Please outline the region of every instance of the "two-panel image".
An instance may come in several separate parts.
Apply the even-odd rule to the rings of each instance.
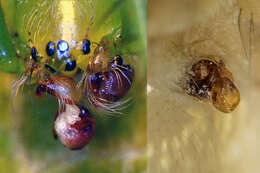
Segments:
[[[260,172],[258,143],[260,126],[260,48],[260,2],[255,0],[42,0],[0,0],[0,167],[0,173],[256,173]]]

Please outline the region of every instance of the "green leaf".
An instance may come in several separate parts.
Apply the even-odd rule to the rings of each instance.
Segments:
[[[23,69],[23,67],[22,60],[17,57],[16,55],[16,51],[12,43],[11,37],[9,34],[5,21],[1,6],[0,7],[0,49],[0,70],[5,72],[12,73],[18,73],[22,71]]]

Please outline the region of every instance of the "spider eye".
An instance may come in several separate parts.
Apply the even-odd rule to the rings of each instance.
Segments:
[[[69,49],[69,45],[66,41],[62,40],[59,41],[57,46],[59,51],[63,53],[64,52],[68,51]]]
[[[33,59],[37,62],[38,61],[37,56],[38,58],[38,53],[35,47],[32,47],[31,52],[32,59]]]
[[[118,65],[123,65],[123,59],[120,55],[116,55],[114,58],[114,61],[113,62]]]
[[[76,61],[74,60],[72,61],[68,61],[65,67],[65,71],[73,71],[76,67]]]
[[[54,54],[56,51],[55,43],[53,42],[48,42],[47,46],[46,47],[46,52],[48,56],[50,56],[54,55]]]
[[[59,40],[57,46],[57,56],[60,61],[62,58],[68,58],[70,55],[69,50],[69,46],[68,42],[67,42],[63,40]]]
[[[89,54],[90,52],[90,47],[91,43],[90,40],[86,39],[84,40],[83,41],[82,46],[82,50],[83,54]]]

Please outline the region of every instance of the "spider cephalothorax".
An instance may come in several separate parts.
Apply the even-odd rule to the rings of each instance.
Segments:
[[[59,103],[59,109],[57,112],[54,124],[54,136],[59,138],[62,143],[67,147],[71,149],[80,149],[90,142],[94,135],[96,127],[95,122],[88,110],[79,104],[83,94],[90,100],[89,104],[93,104],[99,109],[112,112],[116,112],[116,109],[122,104],[121,100],[131,88],[134,76],[134,71],[129,65],[125,65],[121,56],[117,55],[110,59],[111,52],[98,44],[85,72],[82,76],[83,86],[77,83],[73,76],[67,76],[62,73],[62,71],[75,71],[77,65],[75,56],[71,53],[71,49],[80,49],[82,55],[90,54],[91,50],[90,47],[91,43],[88,39],[84,39],[81,45],[76,44],[72,45],[63,40],[48,42],[45,49],[47,57],[45,57],[37,51],[36,47],[31,46],[31,55],[27,62],[27,66],[22,77],[15,85],[15,92],[19,89],[20,86],[31,80],[35,81],[38,85],[36,91],[36,95],[39,99],[43,93],[47,93],[55,97]],[[64,69],[60,71],[60,67],[64,67]]]
[[[28,33],[28,38],[29,57],[25,57],[25,68],[20,79],[14,85],[13,96],[16,94],[20,87],[27,83],[37,85],[35,93],[36,97],[40,98],[45,93],[49,94],[58,100],[59,105],[54,124],[54,136],[59,138],[62,143],[67,147],[71,149],[78,149],[83,147],[90,142],[95,132],[96,127],[94,119],[88,109],[94,104],[95,109],[89,109],[94,112],[98,109],[105,113],[120,113],[123,108],[122,104],[130,100],[124,98],[130,89],[134,80],[134,68],[127,63],[127,57],[131,57],[128,52],[124,54],[119,47],[125,43],[119,41],[114,37],[123,31],[120,21],[115,27],[104,32],[102,37],[89,36],[89,29],[93,22],[94,17],[91,17],[90,22],[85,34],[75,32],[79,30],[70,30],[71,27],[75,29],[75,20],[71,16],[64,14],[61,16],[68,19],[63,21],[62,26],[58,27],[59,23],[55,24],[53,35],[46,38],[39,39],[42,35],[37,32],[27,30],[23,33]]]

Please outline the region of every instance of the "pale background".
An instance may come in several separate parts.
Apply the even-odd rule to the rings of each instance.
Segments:
[[[148,158],[148,173],[254,173],[259,172],[260,168],[258,159],[259,151],[257,142],[259,127],[259,107],[260,75],[259,71],[260,65],[258,46],[260,42],[259,35],[260,25],[260,1],[254,0],[242,0],[238,2],[234,0],[187,0],[183,1],[171,0],[149,0],[148,5]],[[198,56],[213,56],[222,59],[235,78],[235,82],[241,94],[241,100],[239,105],[231,114],[225,114],[215,109],[212,105],[200,102],[184,93],[177,83],[182,79],[185,68],[189,66]],[[240,22],[240,33],[239,31],[238,18]],[[251,19],[254,23],[249,25]],[[239,17],[240,7],[242,10]]]

